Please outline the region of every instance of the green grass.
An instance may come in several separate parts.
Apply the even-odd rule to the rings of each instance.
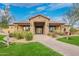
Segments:
[[[32,42],[34,43],[23,44],[19,43],[13,44],[8,47],[0,48],[0,56],[60,56],[62,55],[49,48],[45,46],[40,43],[36,42]]]
[[[64,42],[72,44],[79,46],[79,36],[73,36],[69,37],[68,41],[66,38],[67,37],[60,38],[57,40]]]

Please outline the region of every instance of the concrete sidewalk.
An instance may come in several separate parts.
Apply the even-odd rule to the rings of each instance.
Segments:
[[[66,56],[79,56],[79,47],[74,45],[69,44],[62,42],[58,41],[54,38],[48,37],[50,36],[42,35],[35,35],[34,38],[36,41],[41,43],[52,49],[53,49],[58,52]]]

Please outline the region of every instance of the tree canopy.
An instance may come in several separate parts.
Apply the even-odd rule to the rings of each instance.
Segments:
[[[9,26],[10,21],[12,20],[12,16],[10,15],[8,6],[7,5],[3,11],[4,11],[4,15],[3,13],[0,20],[0,27],[3,28],[8,28]]]
[[[79,4],[73,4],[73,5],[69,12],[66,13],[64,18],[62,19],[71,27],[73,27],[79,20]]]

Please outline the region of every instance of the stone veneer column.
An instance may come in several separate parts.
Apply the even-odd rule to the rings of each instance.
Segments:
[[[48,22],[45,22],[44,33],[45,34],[47,35],[49,32],[49,26]]]
[[[35,33],[35,32],[34,29],[35,31],[34,27],[35,27],[33,22],[30,22],[30,30],[34,35]]]

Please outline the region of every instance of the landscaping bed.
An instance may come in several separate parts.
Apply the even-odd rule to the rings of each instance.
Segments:
[[[28,41],[31,41],[33,38],[33,34],[29,31],[16,31],[12,33],[9,33],[9,37],[13,37],[17,39],[17,40],[24,39]]]
[[[56,40],[58,40],[64,42],[75,45],[79,46],[79,36],[73,36],[69,37],[69,39],[66,39],[66,37],[60,38]]]
[[[11,45],[8,47],[0,48],[0,56],[61,56],[61,54],[60,54],[45,46],[37,42],[32,42],[34,43],[22,44],[16,43]]]

